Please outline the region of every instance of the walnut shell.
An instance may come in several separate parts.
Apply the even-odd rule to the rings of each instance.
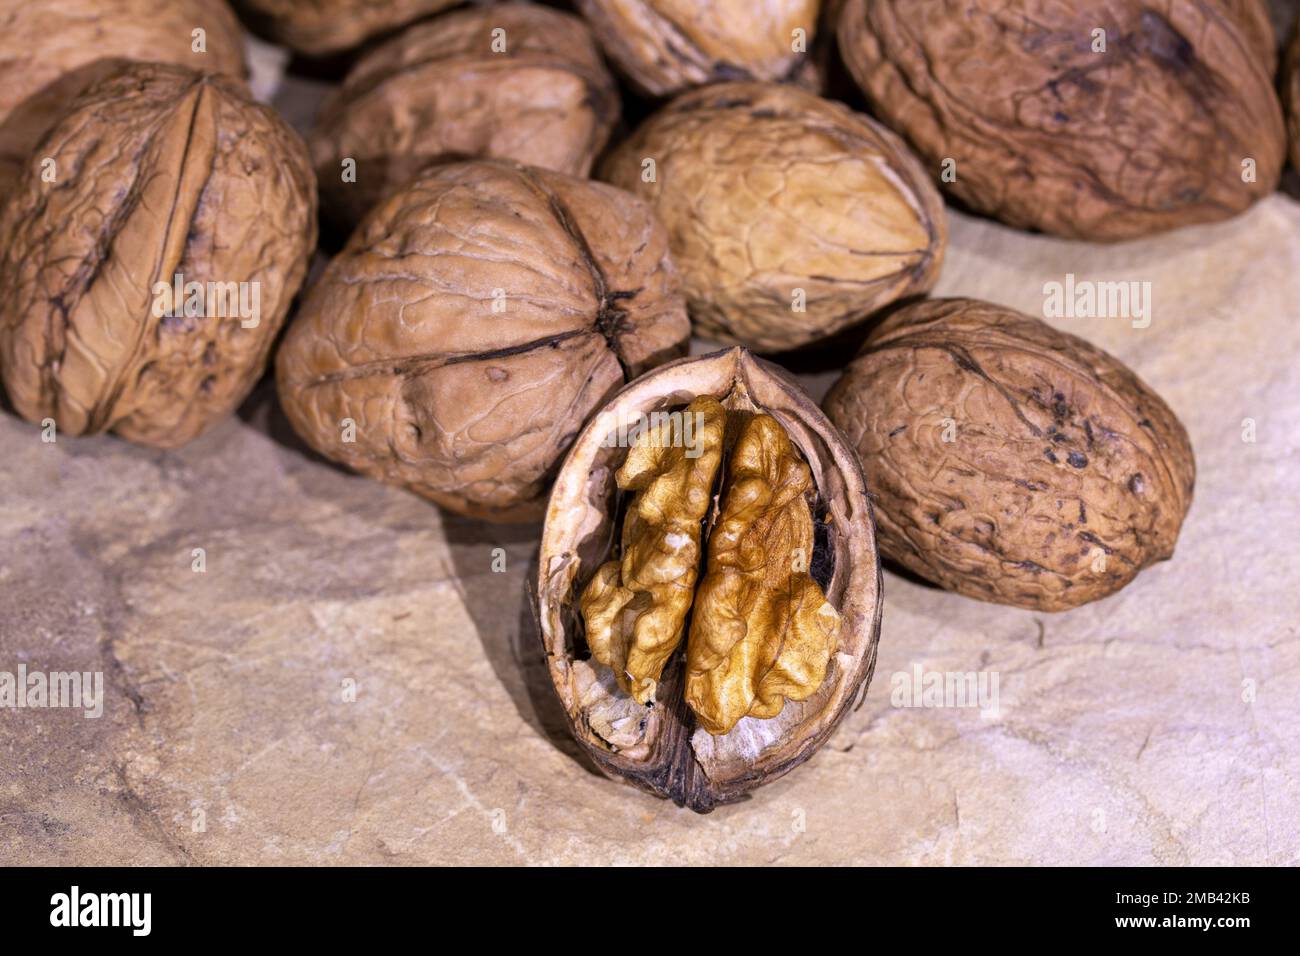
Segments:
[[[1157,394],[1114,357],[1039,320],[1002,307],[968,299],[928,300],[900,310],[876,329],[823,401],[826,411],[857,449],[875,499],[883,553],[914,573],[965,596],[1044,611],[1065,610],[1111,594],[1129,583],[1143,567],[1170,557],[1192,497],[1196,466],[1185,427]]]
[[[487,160],[437,166],[390,195],[370,213],[309,292],[277,355],[280,401],[298,433],[322,454],[373,478],[408,487],[451,511],[505,522],[539,517],[558,460],[586,419],[623,382],[686,350],[689,324],[664,232],[643,203],[618,189],[555,172]]]
[[[697,330],[707,337],[768,352],[792,349],[829,337],[900,297],[928,290],[937,278],[948,237],[940,194],[900,140],[865,116],[796,88],[771,84],[717,84],[682,95],[650,118],[603,162],[601,177],[648,199],[667,228]],[[647,160],[653,160],[655,181],[646,182]]]
[[[768,0],[762,3],[740,0],[576,0],[580,11],[586,16],[608,55],[641,92],[654,96],[672,95],[697,86],[719,81],[752,80],[811,82],[811,58],[821,0]],[[803,51],[795,51],[795,30],[803,30]]]
[[[617,89],[584,22],[577,17],[533,4],[514,3],[450,13],[410,27],[363,57],[323,107],[310,143],[326,210],[351,227],[388,189],[405,181],[433,162],[459,158],[504,158],[585,177],[619,115]],[[356,160],[356,182],[343,182],[342,160]],[[493,49],[504,42],[504,53]]]
[[[52,417],[62,433],[81,434],[110,430],[140,444],[173,448],[198,436],[237,407],[261,375],[274,338],[308,267],[316,240],[315,186],[304,143],[272,110],[253,101],[241,82],[163,64],[126,64],[78,97],[36,150],[52,159],[53,182],[45,182],[35,163],[0,215],[0,234],[8,239],[0,253],[0,371],[16,411],[32,422]],[[183,301],[169,301],[180,274]],[[189,282],[204,294],[191,298]]]
[[[223,0],[15,0],[0,0],[0,167],[17,167],[76,95],[115,69],[121,59],[170,63],[242,79],[244,74],[243,37],[236,17]],[[195,52],[193,30],[203,28],[205,52]],[[0,169],[0,175],[13,180],[20,174],[16,169]]]
[[[421,18],[456,5],[460,0],[235,0],[235,4],[245,19],[261,34],[300,53],[310,56],[323,56],[349,50],[368,40]]]
[[[535,609],[547,667],[575,739],[605,774],[700,812],[741,799],[747,792],[788,772],[815,753],[866,689],[876,660],[881,608],[881,580],[871,508],[855,454],[807,395],[781,370],[737,347],[707,356],[673,362],[634,381],[600,409],[574,443],[561,468],[548,505],[539,558]],[[801,501],[804,521],[815,519],[815,546],[802,567],[816,581],[817,597],[837,613],[833,653],[821,658],[825,674],[812,674],[814,691],[771,708],[757,685],[748,689],[755,705],[729,729],[715,734],[706,730],[694,707],[699,695],[717,691],[700,682],[710,667],[720,633],[696,634],[706,613],[697,607],[689,644],[683,642],[665,665],[646,704],[620,687],[614,672],[591,657],[578,598],[610,554],[623,517],[614,477],[631,453],[613,437],[629,424],[687,406],[705,396],[718,400],[737,423],[755,424],[772,415],[803,463],[789,462],[811,478],[814,493]],[[782,572],[783,552],[741,547],[739,565],[730,557],[730,543],[746,540],[726,525],[731,491],[748,497],[753,488],[740,476],[733,456],[719,477],[703,531],[710,544],[701,587],[712,578],[721,591],[730,591],[724,576],[757,561],[746,584],[757,592],[768,570]],[[717,623],[725,630],[747,619],[743,611]],[[727,426],[734,451],[746,433]],[[788,569],[776,577],[792,584]],[[774,502],[778,512],[791,501]]]
[[[1286,118],[1290,160],[1293,167],[1300,170],[1300,23],[1289,44],[1283,68],[1283,95],[1286,111]]]
[[[1219,0],[1185,3],[1174,0],[1031,0],[1017,5],[991,0],[848,0],[837,31],[844,60],[879,117],[907,138],[937,176],[945,160],[956,161],[948,190],[974,209],[1015,226],[1083,239],[1120,240],[1234,215],[1277,187],[1285,149],[1281,115],[1272,80],[1271,27],[1261,4]],[[1105,52],[1093,52],[1096,30],[1104,30]],[[1246,160],[1254,160],[1253,179],[1247,182]]]

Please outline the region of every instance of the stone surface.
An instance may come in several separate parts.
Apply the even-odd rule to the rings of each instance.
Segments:
[[[1188,426],[1197,456],[1198,489],[1175,556],[1108,600],[1055,616],[978,603],[887,573],[880,658],[869,695],[812,761],[743,802],[701,817],[602,778],[582,763],[564,728],[534,641],[524,588],[539,531],[535,526],[493,526],[447,516],[415,496],[347,474],[315,456],[293,436],[265,382],[236,417],[179,452],[144,450],[109,436],[48,442],[3,406],[0,428],[0,671],[102,670],[107,694],[102,718],[67,709],[0,709],[0,864],[623,863],[1293,864],[1300,862],[1300,598],[1294,538],[1300,519],[1300,204],[1278,194],[1238,219],[1119,247],[1034,237],[953,213],[951,249],[936,294],[979,296],[1042,315],[1045,281],[1150,281],[1155,313],[1146,330],[1122,318],[1049,320],[1111,351],[1158,389]],[[924,671],[997,673],[1000,711],[892,706],[893,675]],[[822,362],[799,361],[818,396],[834,377]],[[192,571],[193,548],[205,549],[206,572]],[[1243,441],[1243,420],[1253,419],[1256,441]]]

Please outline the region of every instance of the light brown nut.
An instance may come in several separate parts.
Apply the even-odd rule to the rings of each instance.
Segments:
[[[682,413],[698,425],[689,448],[684,440],[673,441],[674,420],[665,418],[642,431],[614,478],[620,490],[636,492],[622,525],[622,557],[600,567],[584,592],[580,604],[593,657],[611,669],[621,689],[643,704],[652,700],[665,663],[681,641],[687,612],[691,609],[700,558],[701,527],[712,498],[713,487],[721,461],[726,413],[717,399],[705,395],[692,401]]]
[[[322,107],[310,144],[326,211],[351,227],[386,190],[407,180],[435,161],[484,157],[508,159],[585,177],[619,115],[618,91],[583,20],[536,4],[512,3],[453,12],[413,26],[366,54]],[[354,159],[356,175],[344,181],[343,161]]]
[[[1185,3],[1174,0],[1033,0],[1015,5],[993,0],[848,0],[838,25],[841,53],[878,117],[909,140],[936,176],[948,162],[947,189],[974,209],[1016,226],[1084,239],[1119,240],[1234,215],[1276,188],[1284,156],[1283,124],[1272,77],[1272,32],[1261,3],[1219,0]]]
[[[928,290],[936,280],[946,245],[946,222],[939,194],[900,140],[865,116],[796,88],[769,84],[719,84],[685,94],[648,119],[635,134],[604,160],[601,177],[647,199],[667,228],[696,328],[703,336],[768,352],[797,348],[831,336],[900,297]]]
[[[22,175],[30,151],[76,95],[112,71],[121,59],[170,63],[242,79],[244,74],[243,39],[237,19],[223,0],[0,0],[0,174],[7,179]],[[0,183],[0,198],[6,195]],[[9,173],[2,167],[16,167]]]
[[[487,160],[438,166],[394,192],[372,210],[307,294],[277,356],[280,401],[294,427],[317,451],[370,477],[409,488],[452,511],[503,522],[539,517],[556,464],[587,417],[628,379],[685,351],[690,329],[664,231],[643,203],[620,190],[550,171]]]
[[[459,0],[233,0],[242,16],[261,34],[300,53],[310,56],[323,56],[349,50],[368,40],[421,18],[456,5]]]
[[[672,95],[707,83],[747,79],[768,81],[805,80],[818,21],[820,0],[766,0],[762,4],[749,0],[578,0],[578,5],[612,60],[642,92],[655,96]]]
[[[110,430],[140,444],[171,448],[192,440],[233,411],[260,378],[273,342],[306,271],[316,238],[315,185],[302,140],[268,108],[253,102],[240,82],[162,64],[127,64],[79,97],[36,150],[53,161],[48,183],[35,165],[0,214],[0,234],[9,240],[0,249],[0,371],[15,409],[31,422],[52,418],[61,432],[76,435]]]
[[[1145,566],[1170,557],[1193,493],[1195,464],[1186,430],[1162,399],[1115,358],[1079,339],[1012,310],[969,299],[930,300],[900,310],[874,332],[823,402],[827,413],[857,448],[875,500],[883,553],[916,574],[969,597],[1046,611],[1064,610],[1104,597],[1127,585]]]
[[[802,390],[782,371],[738,348],[667,364],[637,379],[601,408],[578,437],[561,468],[549,502],[539,558],[536,609],[549,672],[575,738],[605,774],[700,812],[743,798],[748,791],[787,772],[812,755],[865,690],[875,663],[880,617],[880,574],[870,505],[855,454]],[[708,538],[708,559],[702,571],[675,555],[656,566],[681,589],[694,591],[686,641],[670,625],[656,628],[654,668],[640,668],[629,681],[614,671],[599,650],[608,614],[579,597],[613,568],[626,567],[629,549],[671,551],[662,521],[640,524],[646,493],[625,502],[618,485],[630,483],[620,469],[641,452],[618,438],[632,423],[661,421],[653,435],[680,434],[702,462],[710,449],[712,416],[692,433],[681,413],[711,408],[716,401],[727,411],[722,464],[708,490],[710,506],[701,510],[697,496],[703,474],[679,475],[677,501],[664,483],[654,495],[673,520],[697,529],[681,547],[698,555],[700,537]],[[631,621],[655,607],[644,590],[623,608]],[[636,693],[642,673],[654,680],[653,693]],[[674,594],[673,622],[685,614]],[[649,533],[627,527],[627,514]]]

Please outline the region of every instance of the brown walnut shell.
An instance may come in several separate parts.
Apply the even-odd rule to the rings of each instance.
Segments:
[[[324,104],[310,143],[326,211],[351,227],[389,188],[405,181],[433,162],[480,157],[508,159],[585,177],[620,114],[617,89],[584,22],[575,16],[533,4],[512,3],[450,13],[410,27],[361,58],[341,86]],[[356,182],[344,182],[341,163],[348,157],[356,161]],[[503,42],[505,52],[493,52]]]
[[[671,95],[712,82],[742,80],[814,82],[811,58],[821,0],[766,0],[760,4],[749,0],[576,0],[581,9],[610,57],[641,92],[654,96]],[[804,51],[795,51],[795,31],[803,29]]]
[[[81,95],[36,149],[52,160],[53,182],[46,182],[35,164],[0,215],[0,234],[8,239],[0,251],[0,371],[16,411],[32,422],[53,417],[60,431],[74,435],[110,430],[140,444],[171,448],[191,441],[234,410],[260,377],[276,335],[307,270],[316,240],[315,185],[303,142],[272,110],[253,101],[240,82],[162,64],[128,64]],[[171,303],[159,290],[176,286],[176,275],[207,293],[201,298]]]
[[[945,160],[955,160],[949,191],[974,209],[1015,226],[1083,239],[1120,240],[1233,216],[1276,188],[1284,157],[1283,123],[1273,84],[1272,30],[1261,4],[1222,0],[1033,0],[1016,4],[989,0],[848,0],[838,28],[842,56],[879,117],[909,140],[937,176]],[[1095,30],[1105,30],[1105,52],[1093,52]]]
[[[1285,106],[1290,160],[1293,167],[1300,170],[1300,23],[1298,23],[1294,34],[1289,44],[1283,68],[1283,95]]]
[[[15,181],[31,150],[76,95],[114,70],[121,59],[169,63],[240,78],[244,76],[243,37],[235,15],[223,0],[0,0],[0,175]],[[194,51],[194,29],[203,28],[205,52]],[[0,199],[7,193],[0,182]]]
[[[625,381],[685,351],[690,329],[664,231],[644,203],[614,187],[506,162],[485,160],[438,166],[394,192],[372,210],[306,296],[277,356],[280,401],[298,433],[321,454],[382,481],[407,487],[452,511],[502,522],[540,517],[557,463],[585,420]]]
[[[968,299],[929,300],[900,310],[876,329],[823,401],[828,415],[857,448],[875,500],[883,553],[909,570],[948,589],[970,597],[1044,611],[1064,610],[1107,596],[1128,584],[1142,568],[1171,556],[1192,496],[1196,465],[1185,427],[1157,394],[1114,357],[1039,320],[999,306]]]
[[[937,279],[947,240],[946,218],[938,191],[901,141],[869,118],[800,89],[772,84],[728,82],[683,94],[650,118],[602,163],[601,177],[648,199],[668,230],[696,328],[707,337],[769,353],[798,348],[833,335],[900,297],[928,290]],[[654,181],[646,182],[647,160],[653,160]]]
[[[261,34],[300,53],[310,56],[324,56],[349,50],[369,39],[388,32],[418,19],[454,6],[460,0],[235,0],[235,5],[247,21]]]
[[[737,347],[703,357],[678,360],[637,379],[601,408],[578,437],[560,469],[546,512],[535,597],[538,624],[549,673],[576,741],[606,775],[700,812],[743,798],[749,791],[790,771],[812,755],[866,690],[875,663],[881,611],[881,580],[871,508],[855,453],[802,389],[781,370]],[[835,644],[814,692],[802,699],[787,699],[771,718],[752,715],[773,712],[760,701],[724,734],[707,732],[688,697],[687,683],[693,683],[693,698],[715,692],[699,681],[719,633],[701,634],[700,591],[690,636],[669,659],[646,703],[624,690],[613,671],[592,657],[579,607],[580,594],[614,551],[626,504],[616,492],[615,475],[630,454],[611,437],[630,422],[687,406],[703,397],[720,401],[737,425],[771,415],[810,472],[814,492],[804,505],[817,529],[815,549],[806,569],[839,617]],[[738,568],[726,541],[716,541],[725,518],[734,460],[721,470],[702,534],[709,542],[709,559],[700,570],[702,588],[711,579],[726,592],[725,576]],[[741,547],[741,567],[757,562],[745,591],[785,556]],[[738,617],[729,616],[719,624],[734,628]],[[733,448],[738,440],[729,423]]]

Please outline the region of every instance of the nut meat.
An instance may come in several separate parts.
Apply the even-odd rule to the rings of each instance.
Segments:
[[[307,269],[316,239],[315,185],[302,140],[268,108],[252,101],[241,83],[162,64],[127,64],[79,97],[38,148],[55,162],[53,183],[32,172],[3,208],[0,233],[9,239],[0,252],[0,369],[15,409],[31,422],[53,417],[60,432],[76,435],[110,430],[140,444],[174,448],[198,436],[235,409],[259,378],[278,330]],[[177,275],[184,294],[173,302]]]
[[[31,150],[76,95],[114,70],[121,59],[171,63],[242,79],[244,73],[243,40],[236,17],[223,0],[0,0],[0,176],[12,181],[27,170],[20,168]],[[203,50],[195,50],[195,30],[202,28]],[[0,199],[9,191],[0,182]]]
[[[706,337],[771,353],[797,348],[831,336],[898,298],[930,289],[936,280],[946,244],[946,223],[940,197],[928,177],[898,139],[865,116],[796,88],[767,84],[719,84],[684,94],[657,113],[603,162],[602,178],[647,198],[667,228],[696,327]],[[654,181],[645,180],[652,159]]]
[[[812,63],[807,51],[812,50],[820,7],[820,0],[706,0],[578,0],[578,4],[610,57],[641,91],[655,97],[675,94],[696,86],[720,81],[751,80],[812,82]],[[796,39],[802,37],[802,52],[796,49]]]
[[[747,791],[792,769],[814,753],[866,687],[874,665],[880,613],[880,578],[871,512],[855,455],[807,396],[780,371],[738,348],[669,364],[634,381],[601,409],[579,436],[560,470],[547,510],[539,567],[537,612],[550,674],[577,740],[607,774],[701,812],[741,798]],[[631,447],[617,439],[644,422]]]
[[[574,16],[532,4],[514,3],[450,13],[411,27],[363,57],[324,106],[310,144],[327,211],[351,227],[389,187],[401,184],[435,161],[483,157],[505,158],[585,177],[619,115],[618,93],[584,22]],[[348,157],[356,161],[356,182],[344,182],[341,165]]]
[[[883,553],[908,569],[946,588],[971,597],[1045,611],[1062,611],[1105,596],[1127,585],[1145,566],[1170,557],[1194,491],[1194,458],[1185,429],[1161,398],[1112,356],[1041,321],[998,306],[967,299],[931,300],[900,310],[875,331],[824,400],[825,411],[857,448],[875,500]]]
[[[840,51],[877,115],[912,143],[936,176],[947,160],[954,175],[948,189],[972,208],[1013,225],[1084,239],[1119,240],[1234,215],[1276,188],[1284,156],[1283,122],[1273,84],[1272,30],[1262,4],[1240,0],[1105,0],[1032,0],[1015,4],[989,0],[848,0],[839,22]]]
[[[641,201],[612,187],[501,161],[477,161],[436,167],[390,195],[368,215],[308,294],[278,353],[277,371],[280,400],[296,430],[323,455],[379,480],[405,486],[455,512],[501,521],[539,518],[557,462],[588,416],[628,379],[685,351],[690,329],[664,232]]]

